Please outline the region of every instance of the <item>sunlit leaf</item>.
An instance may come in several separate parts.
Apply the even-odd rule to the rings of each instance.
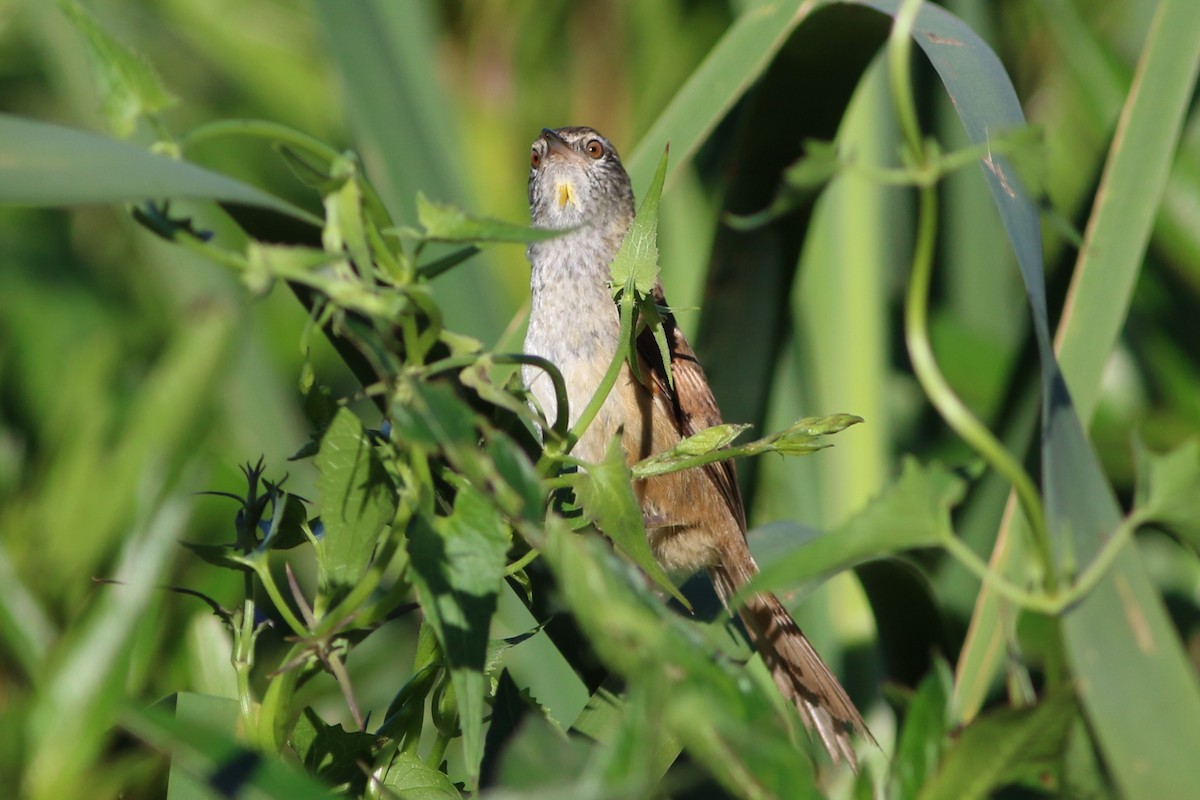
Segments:
[[[445,517],[421,516],[411,529],[408,542],[415,582],[420,591],[423,609],[438,635],[451,673],[461,725],[466,766],[472,776],[477,776],[482,752],[482,736],[485,677],[491,620],[495,612],[510,542],[510,533],[492,502],[473,487],[462,485],[458,490],[452,515]]]
[[[177,100],[165,87],[154,69],[146,59],[108,34],[83,7],[73,0],[59,0],[59,6],[83,36],[97,77],[105,114],[115,134],[123,139],[132,133],[139,118],[154,114],[174,104]]]
[[[403,800],[460,800],[461,795],[454,784],[446,774],[430,766],[415,755],[407,753],[398,753],[382,782],[387,791]]]
[[[649,295],[657,280],[659,272],[657,239],[658,217],[658,208],[668,163],[669,148],[664,150],[651,184],[639,205],[637,215],[633,221],[610,267],[613,293],[635,290],[639,296]]]
[[[565,231],[533,228],[515,223],[474,216],[452,205],[430,201],[422,193],[417,194],[417,210],[418,220],[424,231],[417,231],[406,228],[393,229],[392,233],[402,238],[441,242],[464,243],[492,242],[503,243],[527,243],[547,240],[562,235]]]
[[[315,462],[320,474],[317,484],[321,499],[321,517],[325,531],[320,548],[324,585],[339,590],[345,590],[355,585],[366,571],[381,532],[392,520],[396,502],[394,488],[366,436],[358,418],[347,409],[341,409],[324,435]]]

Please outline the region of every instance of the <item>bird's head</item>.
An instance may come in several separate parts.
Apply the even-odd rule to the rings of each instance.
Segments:
[[[564,127],[556,130],[544,129],[532,145],[528,189],[532,222],[535,227],[557,229],[595,225],[603,229],[626,228],[634,216],[634,202],[630,179],[613,145],[595,130],[588,127]]]

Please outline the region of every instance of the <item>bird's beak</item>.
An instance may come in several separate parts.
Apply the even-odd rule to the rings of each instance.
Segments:
[[[570,160],[578,159],[578,155],[554,130],[543,128],[541,138],[547,143],[547,158],[552,156]],[[560,208],[576,202],[574,184],[568,177],[556,181],[556,198]]]
[[[543,128],[541,138],[546,141],[548,154],[552,154],[560,157],[569,158],[577,155],[565,141],[554,131],[548,128]]]

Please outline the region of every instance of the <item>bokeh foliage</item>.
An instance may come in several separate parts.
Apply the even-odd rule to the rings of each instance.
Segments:
[[[929,10],[882,51],[898,2],[13,2],[0,11],[0,782],[29,796],[326,796],[321,785],[398,796],[984,796],[1001,785],[1027,794],[1132,797],[1192,796],[1200,775],[1189,755],[1197,736],[1200,120],[1194,100],[1200,15],[1190,0],[957,0],[943,4],[969,27]],[[480,353],[518,350],[527,297],[523,247],[491,244],[426,283],[457,259],[456,242],[523,241],[522,227],[463,221],[438,203],[523,221],[527,144],[542,126],[594,124],[621,147],[641,198],[664,146],[672,144],[657,233],[663,281],[730,421],[777,432],[798,418],[850,412],[866,419],[806,459],[754,459],[741,465],[763,583],[787,594],[799,620],[862,706],[881,747],[866,745],[856,781],[810,753],[796,719],[774,707],[769,678],[694,584],[684,588],[701,621],[682,616],[639,587],[625,562],[567,526],[624,526],[618,459],[585,488],[578,477],[550,484],[504,388],[512,364]],[[1008,484],[940,415],[947,393],[914,374],[910,269],[933,268],[927,327],[949,386],[1034,476],[1050,556],[1044,558]],[[343,252],[359,268],[374,263],[384,290],[313,270]],[[895,80],[904,41],[929,51],[914,58],[910,108]],[[571,481],[583,512],[544,514],[545,497]]]

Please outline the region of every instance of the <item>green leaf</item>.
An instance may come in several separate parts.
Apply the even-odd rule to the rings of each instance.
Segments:
[[[366,776],[359,765],[360,761],[369,763],[376,736],[365,732],[345,730],[341,725],[335,726],[325,723],[310,706],[303,710],[292,731],[289,743],[309,773],[331,785],[349,784],[357,794],[365,788]]]
[[[1193,439],[1167,453],[1159,454],[1149,451],[1140,439],[1135,437],[1133,444],[1137,474],[1133,514],[1162,527],[1177,536],[1195,550],[1200,553],[1200,441]]]
[[[566,796],[572,786],[587,772],[588,762],[593,749],[586,739],[577,736],[569,737],[543,716],[528,713],[517,732],[506,744],[498,766],[497,784],[511,791],[556,788]]]
[[[1090,420],[1099,396],[1103,371],[1124,324],[1155,219],[1163,197],[1200,68],[1200,40],[1190,34],[1200,26],[1200,7],[1188,0],[1168,0],[1160,4],[1144,45],[1144,53],[1119,121],[1077,261],[1059,335],[1059,359],[1081,419]]]
[[[164,87],[154,69],[142,55],[121,44],[103,30],[87,11],[73,0],[59,0],[59,6],[85,39],[90,59],[96,71],[105,114],[114,133],[122,139],[132,134],[139,118],[153,115],[178,101]]]
[[[1148,226],[1159,203],[1182,120],[1200,69],[1200,41],[1191,33],[1200,27],[1200,5],[1184,0],[1168,0],[1158,5],[1110,155],[1059,335],[1061,371],[1049,330],[1038,213],[1009,162],[1001,156],[981,160],[986,180],[1016,254],[1031,306],[1042,375],[1042,473],[1047,521],[1061,554],[1069,549],[1075,560],[1086,565],[1119,526],[1121,512],[1083,429],[1094,408],[1103,368],[1128,307],[1129,296],[1144,253]],[[1200,792],[1200,775],[1192,768],[1186,744],[1200,739],[1200,696],[1193,673],[1161,601],[1132,545],[1125,545],[1096,589],[1063,616],[1063,643],[1078,682],[1082,707],[1120,790],[1130,797],[1192,796]],[[944,82],[973,144],[986,143],[991,131],[1018,128],[1026,124],[1016,94],[998,58],[964,23],[934,5],[924,4],[916,18],[913,35]],[[961,661],[976,679],[997,670],[1004,655],[1001,616],[994,594],[984,588]],[[1002,539],[993,569],[1007,570],[1006,550],[1016,549]],[[899,3],[880,0],[861,3],[893,14]],[[1079,399],[1079,414],[1072,405],[1072,393]],[[973,704],[981,703],[982,691],[975,691]]]
[[[172,775],[177,768],[193,777],[181,790],[169,789],[168,800],[207,800],[214,797],[260,797],[275,800],[329,800],[329,790],[296,768],[275,757],[249,749],[239,742],[236,732],[217,719],[213,709],[206,709],[198,701],[185,700],[185,717],[178,718],[161,708],[140,709],[130,708],[122,715],[121,726],[154,748],[172,756]],[[206,791],[196,791],[198,785]]]
[[[304,530],[308,523],[307,513],[304,501],[298,496],[287,493],[280,493],[274,508],[274,514],[270,521],[268,530],[260,545],[260,549],[285,550],[304,544],[309,540]]]
[[[162,705],[167,705],[173,700],[176,720],[184,725],[194,725],[200,728],[232,734],[237,730],[240,719],[240,707],[236,700],[226,697],[219,697],[188,692],[179,692],[166,700]],[[167,800],[210,800],[219,796],[201,776],[193,774],[183,766],[184,760],[172,758],[168,781]]]
[[[501,433],[494,433],[487,439],[487,453],[499,476],[513,492],[516,502],[510,505],[502,503],[504,498],[498,496],[496,501],[501,502],[506,511],[514,516],[519,516],[530,522],[536,523],[544,518],[547,489],[525,451],[506,435]]]
[[[590,465],[566,478],[587,518],[608,537],[624,555],[636,564],[661,588],[690,610],[690,604],[657,563],[649,545],[642,511],[632,487],[632,473],[627,465],[619,437],[614,437],[602,462]]]
[[[215,566],[242,571],[253,571],[253,567],[249,565],[240,551],[234,545],[217,545],[180,541],[181,545],[206,562]]]
[[[773,452],[792,456],[808,454],[831,446],[822,438],[862,422],[861,418],[846,413],[824,417],[802,418],[784,430],[746,444],[732,447],[728,443],[715,447],[709,445],[728,436],[730,440],[750,425],[739,426],[730,424],[713,427],[687,438],[675,447],[644,459],[633,466],[633,474],[639,479],[688,469],[731,458],[757,455]]]
[[[550,720],[563,730],[567,729],[588,701],[588,690],[562,653],[543,629],[505,653],[504,668],[518,688],[544,710]],[[494,635],[513,636],[532,629],[539,624],[509,581],[503,581],[497,611],[493,624]]]
[[[152,198],[185,198],[218,200],[264,207],[317,225],[321,223],[317,217],[265,192],[214,172],[102,136],[0,114],[0,149],[6,156],[0,163],[0,203],[45,206],[139,202]]]
[[[610,267],[611,287],[614,298],[621,298],[623,304],[633,303],[638,313],[637,317],[628,314],[629,309],[622,310],[621,319],[632,319],[634,328],[631,332],[626,360],[634,376],[641,381],[641,358],[635,345],[642,328],[648,328],[654,338],[669,386],[674,386],[670,350],[659,309],[651,293],[658,282],[659,270],[657,241],[658,209],[668,161],[669,143],[664,149],[652,183],[642,200],[637,213]]]
[[[905,713],[903,727],[900,733],[892,766],[892,796],[904,800],[914,800],[924,784],[937,770],[948,727],[947,701],[953,680],[945,660],[937,659],[933,670],[923,678]]]
[[[495,367],[493,357],[489,354],[481,356],[473,363],[459,372],[459,379],[463,385],[473,390],[484,400],[491,404],[507,410],[521,418],[532,419],[532,413],[527,402],[503,387],[495,384],[491,377],[491,372]]]
[[[454,784],[446,774],[430,766],[413,754],[402,752],[396,754],[382,782],[389,794],[399,800],[461,800],[461,795]]]
[[[312,8],[341,84],[346,113],[358,149],[375,186],[396,220],[413,220],[416,216],[416,193],[462,205],[471,199],[465,187],[474,185],[463,173],[471,159],[463,158],[458,148],[467,146],[475,132],[458,129],[449,71],[428,69],[439,57],[440,18],[437,4],[429,0],[408,0],[400,5],[389,0],[364,0],[351,3],[319,3]],[[444,306],[450,328],[492,341],[508,318],[500,319],[494,300],[501,288],[489,269],[449,271],[438,283],[442,298],[453,299]]]
[[[22,579],[8,553],[7,549],[0,548],[0,638],[4,641],[9,652],[19,663],[25,675],[31,678],[43,668],[44,660],[58,634],[56,627],[38,597]]]
[[[356,160],[340,155],[331,166],[331,172],[340,179],[340,185],[323,196],[326,213],[326,222],[322,235],[323,246],[328,252],[339,253],[345,248],[357,265],[362,274],[367,274],[373,261],[367,241],[363,211],[363,193],[359,181],[359,168]]]
[[[321,519],[325,530],[319,549],[323,589],[343,592],[354,586],[365,574],[381,532],[392,521],[396,504],[394,488],[357,418],[350,410],[342,408],[336,415],[322,439],[315,463],[320,474],[316,484],[321,498]]]
[[[715,777],[733,795],[743,797],[804,797],[813,785],[812,764],[800,753],[790,732],[795,717],[781,715],[777,691],[766,671],[743,670],[726,659],[715,658],[691,622],[667,608],[598,538],[572,534],[557,517],[551,520],[543,552],[565,600],[603,662],[623,677],[630,687],[629,695],[640,707],[627,712],[645,721],[640,728],[670,734],[692,753],[694,764]]]
[[[393,438],[399,442],[445,447],[453,459],[458,448],[472,446],[477,438],[477,419],[472,411],[458,396],[452,387],[443,382],[413,382],[401,386],[401,397],[392,406]]]
[[[666,172],[669,150],[669,146],[664,149],[651,184],[638,207],[638,211],[610,267],[614,296],[622,291],[635,292],[638,297],[649,295],[657,281],[659,272],[657,238],[658,208]]]
[[[477,779],[482,752],[482,734],[486,668],[491,620],[496,611],[511,535],[494,504],[478,490],[468,484],[458,487],[453,513],[448,517],[418,516],[409,534],[408,548],[423,608],[441,643],[450,670],[460,717],[466,767],[473,780]]]
[[[687,456],[704,455],[719,450],[728,446],[744,432],[752,427],[750,424],[726,423],[708,428],[694,435],[684,438],[674,447],[667,451],[675,456]]]
[[[967,483],[953,472],[937,464],[922,465],[910,456],[904,460],[900,478],[869,503],[866,508],[832,531],[777,557],[763,565],[761,572],[742,589],[731,604],[736,606],[742,599],[763,591],[782,591],[793,588],[802,581],[836,572],[868,559],[882,557],[908,549],[937,546],[945,537],[954,535],[949,511],[963,499]]]
[[[991,797],[994,791],[1007,784],[1029,782],[1036,788],[1045,789],[1038,780],[1045,772],[1053,773],[1062,757],[1070,727],[1076,719],[1077,706],[1071,691],[1058,691],[1032,708],[1009,708],[983,715],[966,728],[944,755],[940,768],[920,789],[920,800],[968,800]]]
[[[565,231],[533,228],[519,224],[492,219],[472,216],[455,206],[428,200],[423,193],[417,192],[417,217],[424,231],[419,232],[406,228],[393,229],[388,232],[406,239],[467,244],[485,242],[508,243],[527,243],[547,240],[562,235]]]
[[[802,418],[783,431],[767,438],[767,443],[771,446],[762,452],[778,452],[785,455],[801,455],[816,451],[830,445],[822,441],[822,437],[840,432],[851,426],[863,423],[863,418],[848,414],[837,414],[824,417],[814,417]]]
[[[137,624],[158,597],[157,583],[169,572],[176,541],[187,524],[190,509],[187,497],[173,496],[162,500],[128,533],[115,570],[116,585],[108,586],[90,606],[87,614],[74,622],[68,636],[57,643],[54,665],[39,677],[39,690],[28,716],[24,786],[31,797],[71,796],[95,758],[102,758],[103,747],[111,734],[112,717],[122,705],[130,650]]]

